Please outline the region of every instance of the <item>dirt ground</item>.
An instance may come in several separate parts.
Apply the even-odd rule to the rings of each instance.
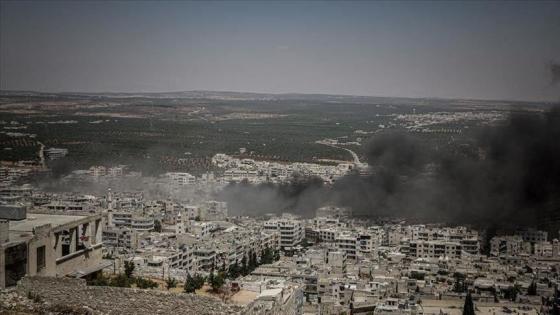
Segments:
[[[252,291],[244,290],[240,290],[240,291],[236,293],[232,296],[230,300],[234,303],[240,305],[246,305],[253,301],[256,297],[257,297],[258,293]]]

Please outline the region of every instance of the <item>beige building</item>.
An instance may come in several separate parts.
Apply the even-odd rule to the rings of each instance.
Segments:
[[[102,262],[102,215],[77,216],[36,214],[28,214],[26,219],[17,221],[0,220],[0,288],[13,286],[25,275],[55,276],[60,277],[66,276],[83,277],[96,272],[105,267]]]

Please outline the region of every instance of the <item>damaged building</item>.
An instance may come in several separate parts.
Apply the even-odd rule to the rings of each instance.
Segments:
[[[0,288],[12,287],[25,275],[51,276],[60,277],[69,276],[79,278],[94,274],[106,266],[102,262],[102,215],[75,216],[40,214],[26,214],[25,211],[16,213],[0,210]]]

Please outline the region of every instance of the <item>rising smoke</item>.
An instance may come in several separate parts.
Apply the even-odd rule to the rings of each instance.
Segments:
[[[278,184],[266,183],[254,185],[247,182],[231,183],[218,193],[218,199],[228,201],[228,206],[235,214],[242,215],[258,216],[269,213],[278,214],[286,211],[290,212],[296,210],[298,214],[305,216],[312,216],[315,210],[323,204],[325,191],[323,180],[317,177],[304,177],[296,174],[288,183]]]
[[[550,64],[551,81],[552,85],[560,85],[560,64],[558,63],[554,63],[554,62]]]
[[[384,217],[388,216],[410,218],[434,222],[467,223],[486,225],[496,225],[504,228],[536,225],[542,209],[547,204],[557,202],[560,189],[560,108],[555,108],[543,113],[511,113],[509,119],[499,126],[491,127],[481,131],[475,142],[467,151],[442,151],[429,146],[420,138],[408,133],[383,133],[370,140],[366,150],[366,154],[371,174],[366,176],[355,173],[343,177],[332,185],[321,185],[316,179],[308,180],[300,178],[292,183],[279,185],[266,184],[254,186],[246,183],[229,185],[218,197],[229,202],[231,210],[240,214],[257,214],[288,211],[308,216],[319,206],[330,204],[352,208],[355,214],[371,217]]]

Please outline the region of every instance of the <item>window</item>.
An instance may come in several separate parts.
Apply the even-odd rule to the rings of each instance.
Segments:
[[[45,258],[46,253],[45,252],[46,248],[45,246],[41,246],[37,248],[37,272],[39,272],[42,270],[46,267],[46,256]]]

